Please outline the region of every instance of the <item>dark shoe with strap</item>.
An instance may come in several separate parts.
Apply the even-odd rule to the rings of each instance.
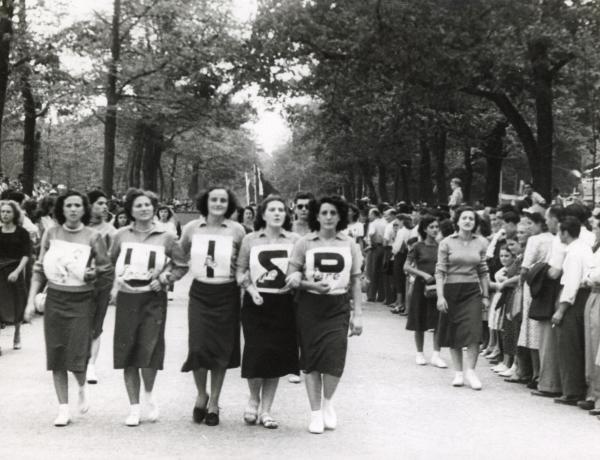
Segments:
[[[201,424],[204,420],[207,414],[207,411],[206,407],[208,403],[208,397],[205,403],[202,407],[195,406],[193,410],[193,419],[195,423]]]
[[[539,389],[531,392],[532,395],[535,396],[551,398],[556,398],[561,396],[561,394],[559,393],[551,392],[540,390]]]
[[[573,406],[576,406],[580,399],[579,397],[565,396],[561,396],[561,397],[556,398],[555,397],[554,402],[558,404]]]
[[[206,415],[205,424],[208,426],[215,426],[219,425],[219,413],[209,412]]]

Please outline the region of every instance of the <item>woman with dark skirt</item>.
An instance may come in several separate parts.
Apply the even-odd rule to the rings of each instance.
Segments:
[[[312,232],[304,236],[295,244],[290,263],[288,281],[292,287],[299,289],[296,319],[301,352],[300,367],[305,375],[306,386],[311,410],[310,433],[323,433],[324,429],[336,429],[337,419],[332,403],[332,399],[344,370],[347,348],[348,331],[350,327],[350,336],[362,334],[362,296],[359,278],[361,273],[362,255],[355,241],[342,233],[348,223],[348,205],[341,197],[324,197],[310,205],[309,223]]]
[[[408,315],[406,329],[414,332],[417,351],[416,360],[417,365],[425,365],[427,362],[423,353],[425,331],[434,330],[433,339],[433,347],[434,351],[431,360],[431,364],[439,368],[447,368],[446,364],[440,356],[440,348],[437,330],[439,314],[436,308],[436,301],[435,296],[426,295],[426,285],[435,288],[435,267],[437,259],[438,245],[436,240],[439,229],[439,224],[436,218],[432,216],[424,216],[418,225],[418,231],[421,238],[411,249],[408,254],[404,269],[409,274],[414,276],[415,280]]]
[[[237,207],[236,200],[232,192],[223,187],[214,187],[201,195],[197,203],[202,218],[191,221],[184,227],[179,244],[194,278],[190,291],[190,297],[188,310],[189,340],[189,349],[188,356],[182,368],[184,372],[193,371],[198,394],[193,412],[193,418],[196,423],[204,422],[211,427],[219,424],[219,398],[227,369],[240,367],[240,291],[235,278],[238,253],[243,239],[246,233],[242,225],[229,219]],[[206,388],[208,371],[211,372],[210,398]]]
[[[241,318],[245,342],[242,359],[242,377],[248,379],[250,398],[244,413],[245,423],[252,424],[258,422],[266,428],[274,429],[278,427],[278,422],[271,417],[271,409],[280,377],[290,374],[299,375],[299,366],[293,296],[286,284],[286,275],[291,254],[294,244],[300,237],[296,234],[288,231],[292,224],[282,197],[271,195],[262,202],[257,211],[255,226],[258,230],[247,235],[243,240],[237,264],[237,281],[245,290]]]
[[[480,219],[474,209],[466,207],[456,210],[454,219],[457,231],[440,242],[435,275],[437,292],[437,308],[441,312],[439,324],[440,346],[450,347],[455,375],[452,386],[463,386],[465,379],[472,389],[480,390],[482,385],[475,371],[482,335],[482,309],[489,306],[489,280],[486,259],[487,239],[475,234]],[[463,376],[463,347],[467,348],[467,370]]]
[[[87,364],[90,356],[90,349],[92,338],[92,321],[95,307],[93,297],[95,282],[102,284],[110,283],[113,273],[113,269],[107,254],[107,249],[103,238],[98,232],[86,226],[90,218],[90,209],[87,197],[76,191],[68,191],[65,195],[58,197],[55,208],[55,215],[58,225],[50,228],[43,234],[40,257],[35,264],[25,317],[29,319],[35,311],[34,298],[47,280],[47,292],[44,316],[44,328],[47,357],[47,368],[53,372],[54,384],[59,403],[58,415],[54,422],[54,426],[66,426],[70,421],[68,401],[68,371],[73,373],[79,385],[79,411],[84,414],[88,409],[85,381]]]
[[[115,236],[110,252],[110,257],[115,266],[116,311],[113,354],[115,369],[124,369],[124,378],[130,404],[130,412],[125,422],[126,426],[137,426],[140,422],[140,384],[143,380],[148,421],[154,422],[158,420],[159,408],[153,397],[153,389],[158,370],[162,370],[165,352],[165,326],[167,310],[167,287],[173,282],[181,278],[188,269],[176,243],[176,236],[153,219],[159,201],[154,193],[137,189],[129,189],[125,199],[125,207],[132,224],[119,230]]]
[[[16,351],[21,348],[20,327],[23,319],[27,298],[25,274],[27,264],[31,255],[32,246],[29,234],[21,225],[21,211],[17,203],[13,201],[3,200],[0,203],[0,295],[2,299],[0,303],[0,324],[12,324],[15,328],[13,339],[13,347]],[[3,353],[0,348],[0,355]]]

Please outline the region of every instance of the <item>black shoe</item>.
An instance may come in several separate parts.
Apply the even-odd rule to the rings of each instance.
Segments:
[[[206,417],[205,424],[209,426],[217,426],[219,423],[219,413],[210,412],[206,414]]]
[[[530,393],[534,396],[546,397],[551,398],[555,398],[562,395],[559,393],[549,392],[541,390],[535,390]]]
[[[555,403],[565,405],[573,406],[577,406],[579,399],[578,397],[570,397],[560,396],[562,397],[555,398],[554,401]]]
[[[532,390],[537,390],[538,381],[537,379],[533,379],[527,384],[527,388],[531,389]]]
[[[199,407],[195,406],[193,410],[193,419],[195,423],[201,424],[204,420],[207,415],[207,413],[206,406],[202,407]]]
[[[593,409],[594,409],[595,405],[594,401],[588,400],[584,400],[582,401],[578,401],[577,404],[578,407],[583,410],[590,411]]]

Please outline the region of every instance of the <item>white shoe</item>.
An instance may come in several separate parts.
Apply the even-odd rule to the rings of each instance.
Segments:
[[[417,353],[415,361],[417,365],[426,365],[427,363],[427,362],[423,354],[424,353]]]
[[[491,368],[492,371],[496,373],[505,372],[510,369],[502,362],[495,366]]]
[[[465,378],[470,387],[474,390],[481,390],[482,388],[482,384],[481,382],[474,371],[474,370],[470,369],[468,370],[467,370],[465,374]]]
[[[78,409],[80,414],[84,414],[88,412],[89,408],[89,404],[86,393],[86,389],[85,384],[84,386],[79,388],[78,397]]]
[[[147,415],[148,421],[153,422],[154,422],[158,421],[160,414],[159,406],[158,405],[151,396],[147,397],[146,401],[147,409]]]
[[[294,383],[297,384],[301,382],[300,376],[293,374],[289,376],[288,380],[290,383]]]
[[[324,428],[328,430],[334,430],[337,426],[337,416],[331,402],[327,403],[324,403],[322,412],[323,416],[323,420]]]
[[[95,365],[91,364],[89,364],[87,368],[86,377],[87,383],[92,384],[97,384],[98,382],[98,378],[96,372]]]
[[[503,372],[499,372],[498,374],[500,377],[509,378],[513,377],[514,373],[512,369],[507,369],[507,370]]]
[[[446,363],[439,355],[436,355],[432,356],[431,363],[434,366],[438,368],[446,368],[448,367]]]
[[[125,421],[125,425],[130,426],[132,427],[137,426],[140,424],[140,411],[139,404],[134,404],[136,405],[131,405],[129,414]]]
[[[68,404],[60,404],[59,407],[58,414],[55,420],[54,421],[54,426],[59,427],[63,427],[68,425],[70,421],[69,407]]]
[[[311,420],[308,429],[309,432],[315,434],[323,434],[325,426],[324,428],[323,414],[321,410],[311,412]]]
[[[455,376],[452,382],[452,386],[457,387],[462,387],[464,384],[464,380],[463,373],[461,372],[457,372],[456,371]]]

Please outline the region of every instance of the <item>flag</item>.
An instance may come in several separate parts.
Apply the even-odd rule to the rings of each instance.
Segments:
[[[264,196],[264,190],[262,178],[262,173],[260,169],[261,168],[257,168],[258,174],[257,173],[258,181],[258,193],[259,197],[263,198]]]
[[[246,198],[246,202],[248,206],[250,203],[250,180],[247,172],[244,172],[245,178],[245,184]]]

